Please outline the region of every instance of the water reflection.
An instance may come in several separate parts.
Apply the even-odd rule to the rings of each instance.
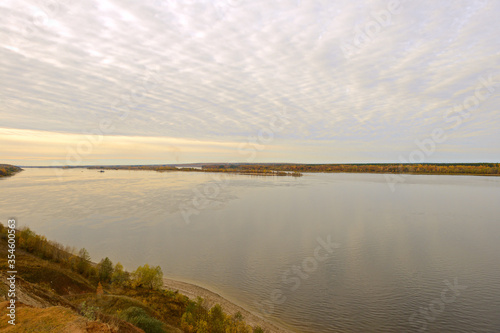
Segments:
[[[131,269],[146,262],[162,266],[165,275],[195,282],[215,290],[255,311],[255,302],[264,302],[275,289],[282,290],[286,301],[275,307],[272,317],[284,321],[305,332],[368,332],[419,331],[408,319],[414,313],[440,295],[444,280],[457,279],[469,287],[456,302],[447,306],[436,321],[428,323],[427,332],[489,332],[497,330],[497,315],[500,309],[500,290],[498,256],[500,252],[500,230],[499,217],[500,179],[491,177],[444,176],[409,176],[391,192],[382,175],[352,174],[307,174],[303,177],[258,177],[231,175],[225,186],[212,174],[203,173],[127,171],[66,170],[59,176],[51,169],[28,169],[14,177],[0,180],[0,213],[5,219],[14,215],[20,223],[62,243],[87,248],[95,260],[107,256]],[[313,255],[318,238],[329,235],[341,246],[302,281],[295,291],[283,279],[284,272],[300,266],[304,259]],[[220,189],[215,196],[204,194],[211,202],[186,222],[181,213],[182,205],[191,204],[197,194],[215,186]]]

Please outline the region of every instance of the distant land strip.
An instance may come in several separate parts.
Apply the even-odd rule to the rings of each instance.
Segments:
[[[129,170],[149,170],[161,172],[172,171],[201,172],[216,172],[272,176],[290,176],[299,177],[303,175],[302,173],[374,173],[419,174],[454,175],[467,175],[500,176],[500,163],[425,163],[419,164],[409,163],[405,164],[387,163],[353,164],[300,164],[278,163],[265,163],[261,164],[253,163],[246,164],[242,163],[197,163],[195,164],[171,165],[143,165],[121,166],[86,166],[90,169]]]
[[[7,164],[0,164],[0,177],[4,177],[11,176],[23,170],[19,167]]]

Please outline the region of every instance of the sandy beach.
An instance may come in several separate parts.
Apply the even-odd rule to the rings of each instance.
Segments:
[[[171,279],[164,278],[164,287],[170,290],[177,291],[195,301],[198,296],[203,298],[207,306],[211,307],[217,303],[221,305],[224,311],[228,314],[233,315],[239,311],[243,316],[246,323],[252,326],[260,326],[265,332],[290,333],[294,333],[295,331],[289,329],[265,319],[237,305],[216,293],[213,292],[207,289],[193,284]]]

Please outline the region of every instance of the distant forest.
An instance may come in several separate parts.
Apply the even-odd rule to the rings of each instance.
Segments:
[[[18,167],[6,164],[0,164],[0,177],[12,176],[13,175],[18,172],[22,171],[22,169]]]
[[[98,166],[90,167],[90,169],[101,169],[150,170],[162,172],[167,171],[216,172],[246,174],[257,175],[280,176],[301,176],[305,172],[367,173],[391,173],[414,174],[480,175],[486,175],[495,176],[500,175],[500,163],[433,163],[411,164],[378,163],[366,164],[289,164],[285,163],[247,164],[211,163],[209,164],[203,164],[198,167],[189,167],[187,166],[180,168],[170,165],[148,165],[126,166]]]

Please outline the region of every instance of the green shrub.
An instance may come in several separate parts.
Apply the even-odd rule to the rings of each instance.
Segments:
[[[83,316],[92,321],[96,320],[97,316],[97,312],[99,308],[92,306],[87,306],[85,300],[81,305],[81,312]]]
[[[146,311],[138,307],[131,307],[121,313],[121,317],[125,320],[138,327],[142,329],[147,333],[164,333],[165,331],[163,327],[165,325],[161,321],[151,317],[146,313]]]

